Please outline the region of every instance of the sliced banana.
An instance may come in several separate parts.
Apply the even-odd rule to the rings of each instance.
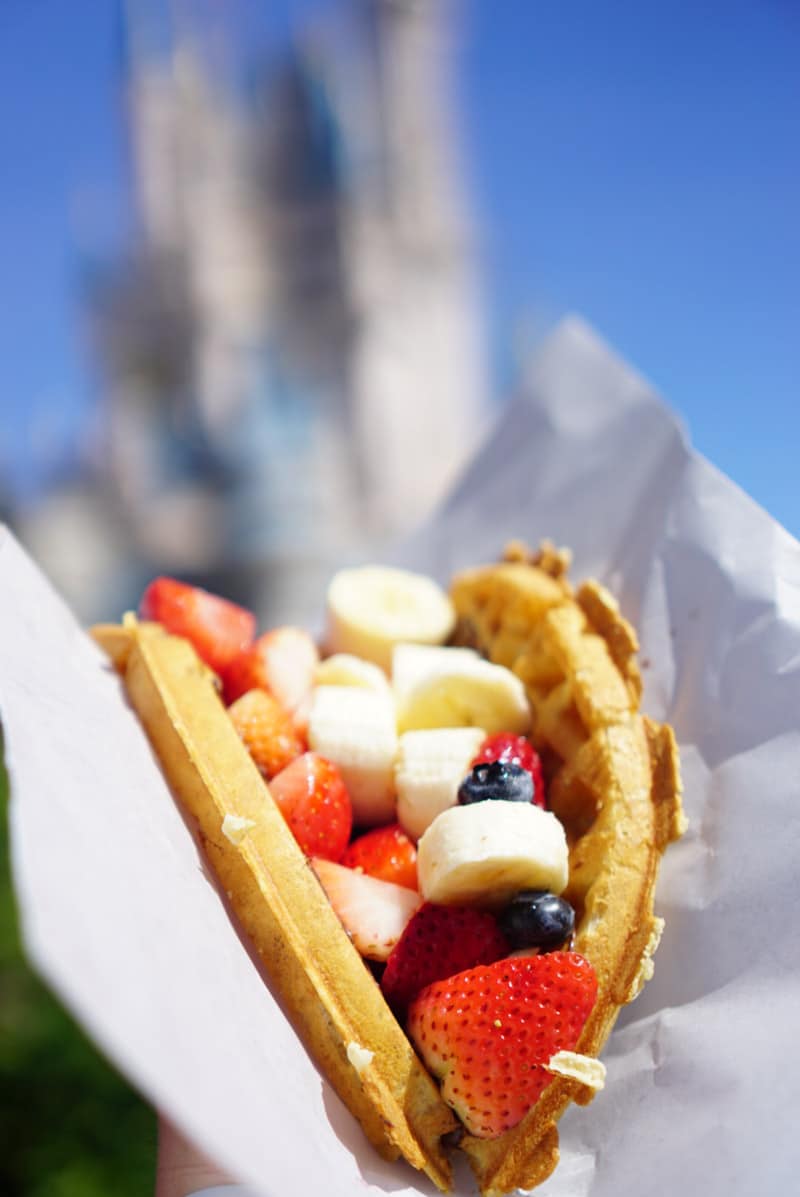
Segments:
[[[438,816],[419,841],[417,864],[420,891],[426,901],[455,905],[501,906],[520,890],[529,888],[561,893],[566,886],[568,877],[568,851],[564,829],[556,816],[531,804],[499,800],[452,807]]]
[[[316,668],[315,677],[315,685],[355,686],[387,693],[389,684],[385,673],[377,665],[349,653],[337,653],[322,661]]]
[[[523,735],[530,728],[531,714],[523,683],[509,669],[489,662],[468,650],[446,649],[413,651],[413,646],[403,646],[395,652],[394,684],[399,731],[442,727],[481,727],[489,734],[504,731]]]
[[[370,825],[393,821],[395,810],[394,769],[397,746],[394,703],[389,688],[383,693],[361,687],[324,685],[317,687],[313,694],[309,718],[308,741],[312,749],[338,766],[352,802],[354,819],[357,824]]]
[[[446,592],[428,577],[400,569],[378,566],[367,566],[341,571],[335,575],[329,587],[327,599],[327,648],[329,652],[354,654],[378,665],[388,673],[394,645],[403,641],[439,644],[445,641],[452,632],[455,622],[454,608]]]
[[[447,646],[432,646],[409,643],[401,643],[395,646],[392,657],[391,676],[396,699],[399,707],[403,704],[414,687],[431,675],[450,671],[451,667],[469,669],[470,664],[481,660],[479,654],[472,649]]]
[[[409,835],[418,840],[441,812],[456,804],[459,785],[469,772],[471,763],[486,735],[481,728],[447,728],[443,729],[409,731],[401,736],[395,770],[398,820]]]

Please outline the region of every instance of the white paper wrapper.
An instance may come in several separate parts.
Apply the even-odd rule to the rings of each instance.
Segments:
[[[594,574],[611,586],[641,634],[647,712],[674,725],[681,745],[689,832],[666,856],[656,902],[667,923],[653,981],[621,1018],[606,1050],[607,1087],[587,1109],[572,1108],[561,1122],[562,1164],[540,1191],[543,1197],[617,1197],[685,1191],[710,1197],[795,1191],[800,1150],[793,1123],[800,1104],[800,1063],[795,1040],[800,1004],[800,928],[794,913],[800,851],[800,555],[797,543],[729,481],[688,449],[679,426],[642,380],[605,349],[581,323],[570,320],[544,347],[527,396],[513,404],[436,521],[405,547],[399,559],[445,579],[453,569],[495,558],[507,538],[550,538],[575,550],[574,577]],[[0,700],[10,775],[13,864],[28,951],[37,968],[130,1079],[214,1157],[264,1194],[432,1193],[407,1165],[384,1165],[305,1055],[229,919],[114,675],[7,531],[0,531]],[[468,1172],[458,1169],[459,1190],[472,1192]]]

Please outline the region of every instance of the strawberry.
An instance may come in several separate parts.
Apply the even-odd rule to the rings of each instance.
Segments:
[[[296,759],[270,781],[270,791],[302,850],[308,855],[336,862],[340,859],[348,842],[352,828],[352,805],[340,773],[334,764],[314,753],[308,752]]]
[[[408,921],[422,902],[420,895],[405,887],[377,879],[338,864],[320,859],[312,859],[312,865],[336,913],[360,954],[370,960],[385,961],[399,939]]]
[[[509,946],[492,915],[472,908],[425,903],[413,916],[389,958],[381,982],[381,987],[388,1003],[401,1019],[414,997],[428,985],[479,965],[490,964],[509,954]]]
[[[256,627],[255,615],[245,609],[227,600],[199,588],[168,577],[159,577],[150,583],[143,593],[139,606],[140,618],[161,623],[169,632],[190,640],[201,659],[214,671],[221,674],[233,658],[252,642]]]
[[[307,722],[307,699],[312,687],[319,656],[316,646],[307,632],[298,628],[287,626],[273,629],[265,633],[233,659],[224,672],[223,681],[226,702],[231,703],[249,690],[262,689],[272,694],[302,724],[298,729],[304,732],[303,719]]]
[[[483,742],[476,756],[471,763],[471,768],[479,764],[500,761],[519,765],[531,775],[534,783],[534,803],[546,810],[545,786],[540,756],[524,736],[518,736],[511,733],[501,732],[490,736]]]
[[[553,1077],[543,1067],[558,1050],[574,1050],[597,994],[597,979],[591,964],[576,952],[555,952],[535,957],[508,959],[466,971],[428,986],[414,1000],[409,1010],[408,1032],[430,1071],[442,1080],[442,1096],[453,1107],[470,1133],[481,1138],[495,1138],[517,1124],[534,1104]]]
[[[228,712],[239,735],[245,744],[259,770],[266,780],[272,779],[305,751],[306,743],[296,731],[288,714],[273,696],[261,690],[252,690],[241,697],[230,707]]]
[[[416,846],[397,823],[377,828],[360,836],[349,845],[342,859],[343,865],[360,870],[368,875],[412,889],[417,890]]]

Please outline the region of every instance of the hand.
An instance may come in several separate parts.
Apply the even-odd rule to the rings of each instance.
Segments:
[[[234,1177],[219,1168],[173,1127],[164,1117],[160,1115],[159,1120],[155,1192],[153,1197],[188,1197],[199,1190],[212,1186],[237,1183]]]

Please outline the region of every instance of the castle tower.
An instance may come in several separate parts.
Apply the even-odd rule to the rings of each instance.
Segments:
[[[487,390],[483,321],[455,133],[451,3],[391,0],[369,0],[363,7],[373,57],[376,100],[372,133],[374,166],[354,204],[349,227],[348,258],[352,266],[352,295],[359,333],[351,361],[353,418],[375,532],[403,532],[426,515],[447,488],[477,440],[485,418]]]
[[[125,69],[139,238],[95,306],[105,378],[110,448],[108,480],[131,544],[119,547],[140,559],[143,571],[178,570],[281,619],[315,613],[326,574],[343,559],[414,525],[442,494],[479,434],[485,393],[482,323],[453,126],[450,4],[354,0],[347,27],[321,26],[288,46],[279,61],[265,64],[260,92],[246,100],[210,62],[201,30],[181,26],[167,52],[154,53],[137,34],[136,0],[129,5],[130,50]],[[301,595],[314,595],[308,611]]]

